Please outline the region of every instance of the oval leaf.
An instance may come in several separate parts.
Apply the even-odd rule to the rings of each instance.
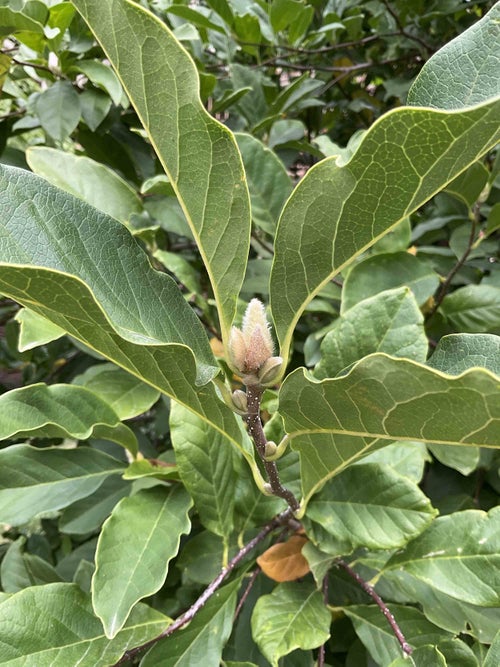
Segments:
[[[255,605],[251,621],[253,637],[264,655],[271,663],[273,667],[277,667],[279,659],[298,648],[305,650],[315,648],[326,642],[330,636],[331,615],[324,603],[321,593],[313,586],[308,584],[285,583],[277,586],[270,595],[261,596]]]
[[[91,495],[109,475],[120,473],[125,469],[125,464],[97,450],[83,447],[72,450],[66,450],[54,448],[39,449],[26,445],[15,445],[0,451],[0,522],[11,524],[18,526],[41,514],[61,509],[82,498]]]
[[[70,385],[56,385],[48,386],[41,383],[6,392],[0,396],[0,440],[27,437],[73,438],[84,440],[93,436],[112,440],[119,443],[135,455],[138,448],[137,441],[132,431],[120,422],[120,418],[109,404],[87,389]]]
[[[44,586],[38,586],[26,589],[6,599],[0,606],[0,653],[2,657],[2,664],[17,667],[30,664],[39,667],[53,667],[57,665],[77,665],[81,667],[95,667],[99,665],[111,665],[118,661],[127,650],[152,639],[163,631],[171,623],[170,618],[143,604],[135,608],[123,630],[111,641],[104,636],[101,623],[92,612],[90,597],[75,584],[55,583]]]
[[[121,630],[133,606],[141,599],[153,594],[162,587],[168,572],[168,563],[177,554],[181,535],[189,532],[191,525],[187,514],[192,503],[191,499],[182,487],[176,486],[168,490],[161,486],[141,491],[130,497],[121,500],[103,526],[97,547],[96,558],[96,569],[92,581],[92,599],[95,612],[102,620],[107,638],[113,638]]]
[[[115,69],[151,140],[188,219],[209,274],[217,303],[224,341],[236,312],[236,299],[244,277],[250,238],[250,221],[249,198],[240,155],[231,132],[207,113],[199,97],[199,82],[195,64],[164,23],[150,12],[127,0],[115,0],[112,5],[96,0],[73,0],[74,4],[94,33]]]

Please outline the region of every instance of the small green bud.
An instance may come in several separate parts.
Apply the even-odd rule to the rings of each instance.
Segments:
[[[266,459],[273,457],[277,450],[277,446],[275,442],[271,441],[267,441],[265,445],[265,450],[264,455]]]
[[[244,415],[248,412],[247,399],[246,393],[241,390],[235,390],[232,394],[232,402],[235,410],[239,415]]]
[[[259,380],[259,384],[266,386],[274,384],[274,383],[279,376],[282,368],[283,362],[282,358],[278,356],[268,358],[259,371],[258,376]]]

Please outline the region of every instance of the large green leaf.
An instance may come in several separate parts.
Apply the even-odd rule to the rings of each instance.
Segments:
[[[25,8],[19,9],[19,3],[17,3],[18,9],[7,6],[0,6],[0,35],[4,36],[21,31],[28,31],[43,34],[44,30],[43,24],[40,21],[41,16],[32,16],[29,12],[29,8]],[[47,14],[46,7],[45,10],[45,20]],[[37,3],[38,6],[43,3]]]
[[[56,186],[80,198],[107,214],[122,222],[128,222],[132,213],[140,213],[143,207],[140,198],[130,185],[109,168],[89,158],[46,147],[31,147],[27,152],[27,160],[29,165],[34,172]]]
[[[311,584],[293,582],[278,585],[270,595],[261,596],[255,606],[252,616],[252,635],[264,655],[274,667],[278,666],[279,659],[298,648],[305,649],[315,648],[326,642],[330,635],[331,615],[324,603],[321,593]]]
[[[82,386],[93,392],[109,405],[121,419],[130,419],[147,411],[159,398],[159,391],[112,364],[105,363],[89,367],[85,372],[73,379],[75,385]]]
[[[101,398],[85,388],[62,384],[49,386],[41,383],[6,392],[0,396],[0,440],[13,438],[36,437],[64,438],[69,437],[85,440],[92,436],[112,440],[124,446],[133,454],[137,454],[137,441],[132,431],[120,422],[120,418],[111,406]]]
[[[427,65],[426,80],[433,79],[434,84],[425,98],[415,94],[412,102],[428,106],[433,105],[440,109],[403,107],[391,111],[383,116],[366,132],[352,157],[344,164],[336,157],[328,158],[313,167],[299,184],[285,206],[278,227],[275,245],[276,254],[271,279],[271,306],[282,353],[286,359],[295,324],[308,303],[323,286],[365,249],[440,190],[497,143],[500,136],[498,120],[500,105],[497,77],[491,77],[491,69],[483,68],[483,61],[467,32],[453,41],[454,77],[443,75],[441,64],[432,58]],[[488,58],[498,64],[500,40],[491,40],[490,32],[499,12],[497,8],[490,13],[490,21],[479,23],[473,37],[489,42]],[[461,86],[469,88],[472,74],[476,91],[481,89],[478,105],[471,108],[468,96],[461,95],[449,106],[449,90]],[[475,64],[470,68],[470,53],[474,54]]]
[[[249,199],[241,159],[231,132],[208,114],[201,103],[198,92],[199,84],[195,64],[163,23],[151,13],[129,0],[114,0],[105,4],[99,0],[74,0],[74,4],[91,28],[116,71],[142,122],[163,165],[191,226],[209,274],[218,306],[223,339],[227,340],[228,331],[236,311],[236,298],[244,277],[249,245],[250,223]]]
[[[321,345],[321,360],[315,368],[314,374],[318,379],[333,377],[363,357],[375,352],[381,352],[422,362],[426,359],[428,344],[423,327],[423,317],[411,292],[407,287],[382,292],[357,304],[342,315],[335,323],[333,328],[325,337]]]
[[[145,605],[140,605],[135,608],[121,632],[111,641],[105,637],[100,621],[93,614],[89,597],[75,584],[56,583],[43,586],[38,586],[26,589],[6,599],[0,606],[0,643],[1,665],[8,667],[68,667],[73,664],[82,667],[94,667],[114,664],[129,649],[152,639],[163,631],[170,622],[169,618]]]
[[[380,665],[389,665],[394,660],[401,656],[401,647],[390,626],[378,606],[372,605],[345,606],[344,612],[351,620],[358,635],[374,660]],[[396,619],[408,643],[414,648],[431,644],[437,644],[444,639],[451,638],[451,634],[429,622],[420,610],[399,605],[391,605],[390,610]]]
[[[472,367],[485,367],[500,377],[500,336],[488,334],[462,334],[445,335],[441,340],[427,363],[431,367],[451,375],[459,374]]]
[[[167,575],[169,561],[177,554],[181,535],[189,532],[190,526],[188,511],[193,501],[181,486],[175,486],[167,490],[163,486],[140,491],[134,495],[120,501],[104,525],[98,542],[96,556],[96,569],[92,582],[93,607],[97,615],[102,620],[107,637],[113,638],[121,630],[133,607],[139,600],[156,592],[163,584]]]
[[[307,533],[314,543],[320,545],[322,550],[335,555],[347,554],[359,547],[366,547],[370,549],[388,549],[400,547],[425,529],[437,513],[415,483],[391,470],[388,466],[372,463],[359,465],[348,468],[326,484],[321,491],[309,502],[307,514],[304,518]]]
[[[427,530],[392,557],[386,564],[384,570],[401,569],[440,592],[458,600],[474,605],[489,607],[500,605],[500,506],[487,513],[475,510],[464,511],[438,518]]]
[[[219,667],[221,659],[222,650],[231,633],[236,602],[236,594],[241,582],[239,578],[215,592],[201,610],[187,626],[154,646],[146,655],[140,663],[140,667],[183,667],[199,664],[208,667]]]
[[[15,445],[0,451],[0,522],[12,524],[18,526],[41,514],[64,508],[79,499],[92,494],[109,475],[120,473],[125,469],[125,464],[99,451],[84,447],[68,450],[53,448],[39,449],[26,445]]]
[[[378,294],[383,291],[406,285],[411,289],[419,306],[423,305],[434,293],[439,285],[439,276],[428,263],[405,251],[382,253],[367,257],[351,268],[344,282],[342,292],[342,312],[346,312],[361,301]]]
[[[347,375],[318,382],[308,377],[304,369],[298,369],[287,377],[280,392],[280,412],[284,419],[285,429],[293,438],[305,433],[319,433],[324,432],[386,439],[419,440],[448,444],[470,444],[493,447],[498,447],[500,430],[498,378],[487,370],[471,369],[458,376],[449,376],[412,361],[390,357],[384,354],[373,354],[357,363]]]
[[[500,440],[500,394],[498,390],[498,378],[486,370],[472,369],[459,376],[449,376],[410,360],[393,358],[383,354],[373,354],[357,363],[347,375],[318,382],[308,378],[304,369],[297,369],[285,379],[280,392],[280,413],[284,419],[285,430],[294,441],[293,447],[301,453],[301,471],[303,492],[306,498],[325,481],[345,465],[386,441],[402,440],[498,447]]]
[[[441,305],[440,310],[452,328],[458,331],[470,333],[500,333],[500,287],[479,284],[481,285],[469,285],[458,289],[445,297]]]
[[[233,450],[225,437],[180,405],[175,403],[171,406],[170,421],[170,428],[172,444],[174,448],[176,461],[183,483],[193,498],[202,523],[209,530],[227,538],[233,530],[233,517],[236,486],[236,477],[233,464]]]
[[[64,282],[84,282],[91,291],[97,305],[105,313],[111,327],[126,341],[146,346],[175,343],[190,346],[201,367],[208,366],[203,375],[203,382],[215,374],[214,359],[202,326],[181,295],[174,280],[152,269],[144,252],[121,224],[82,201],[52,186],[45,181],[23,170],[1,166],[0,171],[0,203],[3,208],[0,242],[0,289],[15,298],[18,293],[32,309],[58,324],[69,304],[76,312],[78,304],[72,304],[68,286]],[[28,280],[36,267],[44,267],[35,281]],[[49,299],[46,292],[49,280],[53,282]],[[84,329],[88,317],[79,326]]]
[[[199,386],[219,372],[202,326],[170,277],[154,271],[137,243],[120,223],[33,175],[14,168],[0,167],[0,205],[6,213],[0,225],[0,290],[56,324],[80,341],[159,390],[171,396],[197,413],[241,448],[242,434],[233,412],[218,399],[213,385]],[[252,464],[252,457],[246,450],[245,457]],[[46,219],[51,219],[51,228],[47,226]]]
[[[478,104],[490,98],[500,95],[500,78],[490,74],[498,68],[499,61],[500,25],[500,3],[497,2],[491,10],[480,20],[437,52],[424,66],[409,92],[407,103],[449,109],[459,109],[466,105]]]
[[[500,625],[500,606],[487,607],[475,605],[450,596],[435,588],[432,583],[427,583],[412,575],[407,570],[391,569],[383,572],[380,582],[383,586],[388,581],[393,588],[410,601],[421,605],[426,616],[433,623],[457,635],[462,633],[471,635],[482,643],[491,643]]]

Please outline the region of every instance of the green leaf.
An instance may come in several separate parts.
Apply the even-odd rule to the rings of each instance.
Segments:
[[[424,443],[413,441],[402,441],[386,445],[382,448],[370,453],[362,459],[361,464],[368,463],[381,463],[391,467],[396,472],[412,480],[417,483],[421,481],[424,471],[425,463],[430,461],[431,458]],[[354,465],[359,464],[355,461]]]
[[[0,9],[0,35],[5,36],[21,31],[26,31],[38,33],[42,35],[44,32],[43,23],[31,16],[25,11],[25,6],[21,10],[12,8],[8,6],[2,6]],[[45,13],[47,13],[46,8],[45,9]]]
[[[68,138],[68,137],[78,125],[81,113],[79,97],[72,84],[66,81],[56,81],[53,85],[43,92],[39,94],[35,101],[34,107],[43,129],[54,139],[61,142]]]
[[[202,523],[207,529],[227,538],[233,530],[233,521],[236,480],[233,467],[233,451],[228,440],[199,418],[188,411],[182,406],[174,402],[170,414],[170,426],[171,438],[180,475],[184,485],[193,498]]]
[[[466,476],[475,470],[480,463],[481,451],[479,447],[470,447],[447,445],[439,445],[428,443],[428,448],[435,458],[445,465],[454,469]]]
[[[488,285],[469,285],[458,289],[446,296],[441,305],[440,310],[451,327],[461,332],[470,333],[500,333],[500,288]]]
[[[83,91],[80,95],[80,101],[82,118],[92,132],[97,129],[106,117],[110,110],[112,102],[108,95],[98,90],[90,89]]]
[[[423,646],[414,651],[410,657],[406,656],[397,658],[390,663],[389,667],[448,667],[446,660],[442,652],[435,646],[428,646]]]
[[[97,531],[103,522],[109,515],[116,504],[123,498],[129,495],[131,490],[131,484],[118,477],[114,476],[104,480],[100,487],[89,496],[70,504],[62,513],[59,522],[59,528],[61,532],[72,535],[85,535]]]
[[[210,20],[205,16],[196,10],[186,6],[178,5],[172,5],[166,9],[166,12],[180,17],[186,19],[189,23],[205,29],[213,30],[226,36],[226,31],[224,27]]]
[[[470,209],[476,203],[488,181],[490,173],[486,167],[481,162],[477,162],[472,165],[455,179],[447,186],[446,191],[465,203]]]
[[[160,479],[173,479],[180,482],[180,478],[177,466],[174,464],[161,465],[161,460],[153,462],[146,459],[141,459],[132,462],[125,471],[123,475],[123,480],[130,480],[139,479],[145,477],[154,477]]]
[[[192,500],[181,486],[175,486],[167,490],[163,486],[141,491],[120,501],[104,525],[98,542],[96,556],[96,570],[92,580],[92,596],[95,613],[102,620],[107,638],[113,638],[121,630],[133,606],[141,599],[158,591],[166,579],[169,561],[178,553],[181,535],[189,533],[190,525],[188,513]]]
[[[326,642],[330,636],[331,616],[323,601],[321,593],[311,584],[293,582],[278,585],[270,595],[261,596],[255,606],[251,621],[253,638],[259,646],[263,654],[274,667],[278,666],[279,659],[298,648],[305,650],[315,648]]]
[[[401,655],[401,647],[390,626],[377,605],[356,605],[343,607],[344,612],[352,621],[357,634],[377,664],[384,665],[389,665]],[[409,644],[414,648],[431,644],[437,644],[444,639],[451,638],[451,634],[429,622],[423,614],[416,609],[400,605],[390,605],[390,611],[395,618]]]
[[[304,521],[307,534],[323,551],[336,555],[348,554],[360,547],[371,549],[390,549],[402,546],[425,529],[437,513],[415,483],[397,473],[386,465],[374,463],[368,463],[347,468],[324,486],[322,490],[310,500]]]
[[[82,199],[92,206],[122,222],[127,222],[132,214],[142,212],[142,203],[136,192],[125,181],[109,168],[86,157],[80,157],[54,149],[45,147],[30,147],[26,154],[28,163],[31,169],[54,185]]]
[[[485,660],[482,667],[497,667],[498,664],[500,664],[500,629],[496,635],[490,647]]]
[[[500,82],[497,77],[492,77],[491,72],[495,71],[499,63],[500,23],[500,6],[497,2],[484,17],[438,51],[424,66],[408,93],[408,104],[449,109],[457,109],[481,103],[487,100],[500,95]]]
[[[168,626],[170,619],[159,612],[145,605],[140,605],[134,609],[126,625],[112,642],[104,636],[101,623],[92,612],[90,597],[75,584],[55,583],[26,589],[6,599],[0,606],[0,650],[3,665],[10,667],[22,667],[29,664],[38,667],[47,667],[77,665],[81,667],[95,667],[99,665],[111,665],[118,661],[127,650],[154,638]]]
[[[362,301],[383,291],[404,285],[411,289],[417,302],[421,307],[436,290],[439,285],[439,278],[435,271],[425,262],[406,252],[399,252],[395,253],[379,254],[367,258],[352,267],[344,282],[342,292],[342,309],[343,313]]]
[[[1,562],[1,573],[2,587],[4,591],[10,593],[18,591],[31,586],[39,585],[61,581],[61,578],[54,568],[45,560],[35,555],[28,553],[23,553],[26,542],[26,538],[23,535],[10,545]]]
[[[355,305],[336,320],[332,329],[325,337],[321,345],[321,359],[313,372],[316,378],[334,377],[363,357],[375,352],[381,352],[422,362],[426,360],[428,344],[423,325],[423,317],[409,288],[399,288],[394,290],[384,291]]]
[[[98,87],[107,92],[116,106],[120,105],[123,95],[123,90],[119,79],[111,67],[101,62],[92,60],[79,60],[76,65],[76,69],[86,75],[90,81]]]
[[[53,448],[39,449],[26,445],[16,445],[0,450],[0,522],[7,523],[17,526],[24,524],[34,517],[66,507],[76,501],[93,493],[108,476],[123,472],[125,464],[99,451],[83,447],[71,450]]]
[[[457,635],[462,633],[471,635],[481,643],[491,643],[500,625],[500,607],[482,607],[468,603],[445,594],[403,570],[390,570],[382,573],[382,582],[389,580],[396,588],[401,593],[408,596],[409,600],[422,605],[423,610],[427,618],[437,625]]]
[[[190,408],[228,437],[253,466],[253,456],[242,444],[242,434],[233,412],[219,400],[213,386],[198,387],[219,372],[201,323],[183,298],[174,280],[153,270],[146,256],[121,224],[25,171],[0,166],[0,204],[7,213],[0,225],[0,283],[0,291],[49,319],[77,339],[141,379]],[[52,221],[51,232],[46,229],[46,218]],[[24,234],[21,238],[15,231],[23,225]],[[52,307],[57,301],[57,311]]]
[[[84,440],[92,436],[111,440],[117,442],[129,450],[134,456],[137,452],[137,441],[132,431],[120,422],[120,418],[109,404],[85,388],[62,384],[49,386],[41,383],[6,392],[0,396],[0,441],[12,438],[35,437],[64,438],[69,437]]]
[[[175,342],[192,347],[200,363],[214,365],[214,360],[201,324],[184,300],[173,280],[153,270],[146,256],[121,224],[78,199],[67,194],[28,172],[8,167],[0,167],[1,199],[6,212],[0,228],[3,232],[0,248],[3,264],[0,275],[9,276],[1,282],[2,292],[24,295],[34,310],[59,324],[69,306],[75,311],[80,308],[72,302],[71,291],[85,292],[90,287],[95,299],[93,310],[103,310],[110,321],[104,328],[109,329],[111,325],[126,341],[148,346]],[[48,300],[36,295],[44,289],[52,289],[50,303],[60,294],[57,311],[43,304]],[[78,327],[67,327],[75,330],[75,337],[87,342],[78,330],[85,330],[86,317]],[[36,285],[32,286],[26,277],[37,272]],[[21,223],[24,231],[22,238],[14,232]],[[99,338],[97,329],[90,338]],[[216,372],[214,367],[204,382]],[[99,318],[95,313],[94,331]],[[49,281],[60,283],[59,289]],[[142,296],[145,290],[148,294],[147,300]],[[47,228],[46,219],[52,222]]]
[[[390,559],[385,566],[384,571],[400,568],[414,577],[453,598],[470,604],[488,607],[500,605],[500,508],[496,507],[487,513],[475,510],[464,511],[438,518],[427,530]]]
[[[388,440],[412,440],[442,444],[461,444],[497,447],[500,439],[498,378],[486,370],[472,369],[457,377],[448,376],[412,361],[374,354],[359,361],[347,375],[318,382],[308,378],[304,369],[297,369],[284,380],[280,393],[279,410],[290,439],[297,438],[292,447],[300,452],[302,485],[305,499],[344,466]]]
[[[243,281],[249,246],[250,220],[249,199],[241,160],[232,132],[210,117],[202,105],[198,93],[198,77],[194,63],[163,23],[151,13],[134,3],[124,0],[115,1],[112,6],[97,0],[74,0],[74,4],[88,23],[115,69],[151,140],[188,219],[210,277],[218,307],[223,340],[227,341],[228,331],[236,312],[237,295]]]
[[[44,317],[27,308],[22,308],[16,313],[15,320],[20,324],[19,334],[18,349],[22,352],[29,350],[61,338],[65,334],[64,330],[59,327]]]
[[[139,380],[135,377],[112,364],[106,363],[89,367],[84,373],[76,377],[73,381],[74,385],[83,386],[98,396],[114,410],[121,420],[130,419],[147,411],[159,398],[159,391]]]
[[[182,667],[202,663],[204,667],[219,667],[223,648],[231,633],[236,603],[236,594],[241,582],[239,578],[215,592],[201,610],[187,626],[169,637],[156,644],[146,655],[140,663],[140,667]]]
[[[383,354],[373,354],[357,363],[347,375],[319,382],[309,379],[303,369],[298,369],[288,376],[282,386],[280,394],[280,413],[284,419],[285,430],[294,438],[300,434],[325,432],[391,439],[428,441],[444,444],[471,444],[494,447],[498,446],[499,424],[497,414],[500,398],[497,391],[498,378],[486,370],[472,369],[459,376],[449,376],[412,361],[390,357]]]
[[[477,367],[486,368],[500,377],[500,336],[488,334],[452,334],[441,338],[433,354],[427,362],[428,366],[451,375],[457,375],[471,368]]]
[[[335,275],[346,267],[363,251],[420,206],[497,143],[500,133],[497,120],[500,106],[500,100],[493,100],[476,107],[456,112],[435,111],[429,108],[397,108],[384,115],[366,132],[351,159],[345,165],[335,157],[325,159],[309,170],[287,202],[279,222],[275,244],[276,251],[271,279],[271,306],[278,337],[282,348],[281,356],[287,358],[294,327],[305,307],[318,291]],[[485,90],[485,95],[496,94],[497,85],[485,69],[478,78]],[[463,61],[468,61],[468,52],[455,60],[457,71]],[[454,88],[454,79],[446,78],[444,84]]]
[[[278,218],[284,203],[292,191],[292,182],[283,164],[276,154],[257,139],[248,134],[236,133],[236,138],[242,157],[250,193],[252,216],[254,224],[269,234],[274,235]]]

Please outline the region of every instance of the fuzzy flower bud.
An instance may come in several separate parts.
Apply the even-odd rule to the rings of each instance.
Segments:
[[[273,355],[274,346],[263,304],[257,299],[252,299],[247,307],[244,317],[241,330],[232,326],[229,342],[229,348],[231,356],[231,362],[236,370],[248,379],[250,383],[259,381],[259,372]]]
[[[235,409],[239,414],[243,415],[247,413],[248,409],[247,402],[247,398],[246,393],[240,390],[235,390],[232,394],[232,402]]]

